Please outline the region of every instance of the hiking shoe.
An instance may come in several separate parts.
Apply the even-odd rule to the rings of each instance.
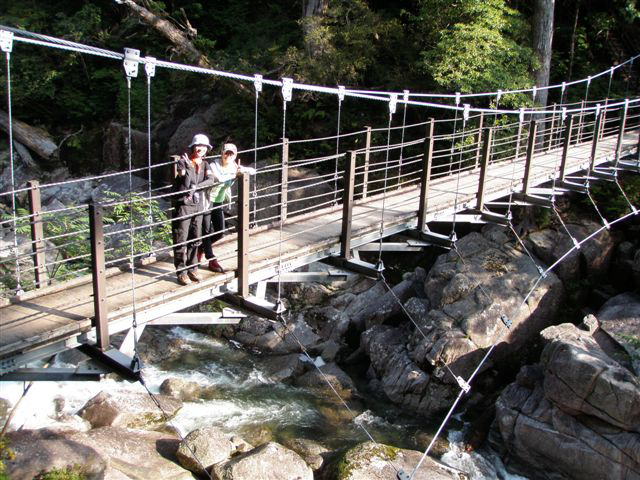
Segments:
[[[209,269],[214,272],[220,273],[224,273],[224,269],[217,260],[218,259],[211,259],[208,264]]]
[[[201,279],[200,278],[196,271],[188,271],[187,274],[190,279],[194,282],[200,282]]]
[[[181,273],[177,275],[177,280],[179,284],[185,286],[189,284],[190,283],[188,275],[185,273]]]

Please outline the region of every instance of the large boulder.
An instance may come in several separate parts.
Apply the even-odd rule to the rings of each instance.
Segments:
[[[542,337],[545,344],[540,365],[524,367],[519,374],[516,381],[504,390],[496,403],[496,419],[493,425],[509,458],[509,467],[533,479],[640,478],[640,385],[637,378],[605,354],[588,330],[581,330],[571,324],[563,324],[543,330]]]
[[[180,444],[176,453],[177,459],[183,467],[195,473],[204,475],[209,468],[213,465],[221,462],[229,458],[233,451],[233,444],[225,434],[215,427],[208,427],[195,430],[189,433]]]
[[[307,373],[295,379],[295,385],[317,391],[328,397],[332,397],[335,395],[334,390],[344,399],[349,399],[360,396],[352,379],[335,363],[331,363],[319,367],[310,369]]]
[[[90,422],[93,428],[107,426],[146,429],[151,429],[164,424],[167,420],[165,413],[171,419],[183,405],[181,401],[165,395],[154,395],[160,406],[162,411],[147,394],[123,391],[108,392],[102,391],[87,402],[78,413],[81,417]]]
[[[220,480],[313,480],[313,471],[298,454],[273,441],[260,446],[246,453],[236,456],[225,462],[213,466],[212,473],[215,479]]]
[[[85,432],[52,432],[46,429],[41,430],[9,432],[8,436],[11,448],[16,454],[14,459],[6,462],[8,478],[33,478],[38,472],[74,467],[79,467],[87,479],[145,479],[150,478],[180,480],[194,480],[193,474],[177,464],[175,454],[179,441],[177,437],[163,433],[148,431],[140,431],[109,427],[104,427]]]
[[[640,295],[628,292],[615,296],[610,299],[602,306],[598,312],[597,317],[601,327],[606,333],[610,335],[626,350],[630,360],[631,367],[635,374],[640,376]]]
[[[334,467],[334,471],[336,480],[395,480],[399,478],[398,471],[402,471],[407,475],[411,474],[422,458],[422,452],[397,448],[382,444],[366,442],[351,448],[342,456]],[[419,468],[415,472],[411,478],[418,480],[463,480],[469,477],[463,472],[438,462],[430,457],[426,457]]]

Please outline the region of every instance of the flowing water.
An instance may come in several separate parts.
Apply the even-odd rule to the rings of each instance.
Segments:
[[[281,442],[291,437],[312,439],[331,449],[338,449],[369,440],[369,435],[377,442],[411,449],[424,450],[437,426],[419,422],[415,416],[408,416],[394,406],[380,401],[367,401],[367,406],[354,410],[357,415],[353,422],[348,421],[350,413],[338,398],[320,397],[307,390],[271,381],[265,374],[262,367],[262,357],[227,341],[219,340],[176,326],[168,332],[186,342],[178,355],[157,365],[145,366],[143,373],[148,388],[156,394],[165,378],[173,377],[195,382],[207,388],[205,398],[195,402],[187,402],[170,423],[184,435],[198,427],[215,426],[230,434],[237,434],[250,440],[258,435],[272,435],[274,440]],[[144,392],[142,385],[109,379],[98,382],[38,382],[33,384],[17,410],[10,428],[38,428],[55,425],[60,422],[60,418],[73,416],[89,399],[101,391],[126,390]],[[442,461],[469,473],[472,479],[492,478],[515,479],[523,478],[507,474],[498,456],[491,451],[465,452],[462,446],[462,421],[453,419],[448,435],[448,448],[441,442]],[[24,384],[19,382],[1,382],[0,396],[14,404],[23,392]]]

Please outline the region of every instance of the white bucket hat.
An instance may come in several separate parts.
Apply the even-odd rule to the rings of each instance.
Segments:
[[[202,145],[207,146],[210,150],[212,147],[209,142],[209,140],[207,136],[203,134],[195,134],[189,146],[189,148],[193,147],[195,145]]]
[[[222,152],[223,153],[224,153],[228,151],[234,152],[232,153],[237,154],[237,148],[235,144],[231,143],[226,143],[223,145]]]

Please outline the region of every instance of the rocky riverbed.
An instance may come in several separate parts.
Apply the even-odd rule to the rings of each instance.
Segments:
[[[532,232],[519,242],[505,229],[490,225],[461,237],[455,250],[440,253],[432,264],[411,260],[412,268],[390,283],[353,275],[342,285],[301,284],[284,290],[289,313],[284,324],[249,316],[235,326],[209,327],[191,335],[145,330],[139,352],[151,369],[184,369],[193,375],[164,375],[161,382],[147,382],[166,417],[145,391],[120,391],[109,383],[84,404],[58,410],[56,427],[11,431],[7,437],[17,458],[6,462],[11,478],[30,478],[42,470],[79,464],[88,478],[211,478],[226,479],[275,478],[344,479],[397,478],[397,471],[411,472],[460,391],[460,380],[474,375],[470,391],[462,396],[454,431],[465,423],[461,444],[437,443],[413,478],[504,478],[504,471],[464,468],[463,449],[491,452],[493,463],[503,461],[511,473],[531,478],[640,478],[640,400],[638,336],[640,317],[640,236],[633,222],[626,231],[602,231],[553,270],[544,272],[572,246],[566,231],[579,241],[600,227],[585,220]],[[196,334],[205,351],[217,353],[215,342],[239,346],[229,352],[227,365],[238,365],[241,356],[256,355],[261,367],[247,371],[216,369],[219,364],[199,358],[188,336]],[[203,420],[210,414],[218,419],[228,398],[240,399],[232,418],[241,419],[258,399],[280,414],[280,421],[258,416],[254,426]],[[399,425],[396,435],[384,433],[370,419]],[[283,387],[296,394],[277,397]],[[227,378],[225,385],[206,378]],[[362,432],[373,431],[374,443]],[[583,279],[600,279],[586,286]],[[171,417],[184,428],[171,426]]]

